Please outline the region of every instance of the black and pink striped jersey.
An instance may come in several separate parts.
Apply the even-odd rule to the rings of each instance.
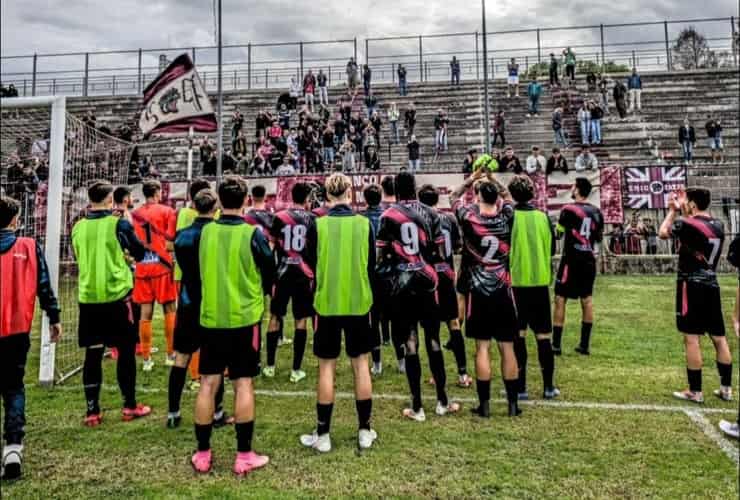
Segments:
[[[316,215],[306,210],[299,208],[291,208],[280,211],[274,215],[270,233],[275,244],[275,250],[278,260],[278,277],[282,277],[287,273],[297,271],[308,280],[313,280],[315,275],[317,239],[316,220]]]

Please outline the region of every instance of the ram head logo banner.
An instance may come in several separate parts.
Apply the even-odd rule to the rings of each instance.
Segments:
[[[215,112],[202,83],[188,54],[182,54],[175,59],[157,78],[148,85],[144,91],[143,108],[139,121],[140,128],[145,137],[154,134],[166,134],[187,133],[192,126],[194,132],[207,133],[217,131],[217,122]]]

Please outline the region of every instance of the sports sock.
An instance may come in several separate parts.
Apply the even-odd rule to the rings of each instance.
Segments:
[[[434,379],[437,396],[437,400],[446,406],[448,402],[446,390],[446,375],[443,355],[439,337],[440,329],[440,323],[436,321],[432,322],[428,322],[424,324],[425,344],[429,360],[430,369]]]
[[[168,411],[173,414],[180,412],[180,406],[181,398],[185,382],[186,374],[187,372],[185,368],[176,366],[172,366],[169,374],[168,393]]]
[[[381,318],[380,323],[382,335],[382,339],[383,343],[389,342],[391,337],[391,329],[390,321],[384,318]]]
[[[376,346],[372,349],[371,354],[373,363],[376,364],[381,362],[381,348],[380,346]]]
[[[544,339],[537,339],[538,358],[543,376],[543,386],[545,390],[551,389],[555,386],[553,385],[554,367],[554,356],[550,339],[546,338]]]
[[[464,338],[460,329],[450,330],[450,337],[451,345],[458,369],[458,374],[463,375],[467,373],[467,363]]]
[[[195,432],[196,438],[198,445],[198,451],[205,451],[210,450],[210,441],[212,430],[212,423],[202,425],[195,423]]]
[[[481,404],[486,403],[490,400],[490,384],[491,384],[490,380],[484,380],[476,379],[476,388],[478,396],[479,401]]]
[[[514,349],[518,367],[518,392],[522,393],[526,392],[526,371],[528,356],[525,337],[517,335],[514,340]]]
[[[687,368],[687,375],[689,386],[689,390],[693,392],[702,392],[702,369],[694,370]]]
[[[722,386],[729,387],[732,385],[732,363],[727,364],[717,361],[716,364],[720,378],[720,382]]]
[[[242,423],[236,423],[235,426],[237,442],[237,453],[243,453],[248,452],[252,450],[252,440],[254,429],[254,420]]]
[[[581,336],[580,345],[584,350],[588,351],[590,342],[591,333],[593,324],[589,322],[582,322],[581,327]]]
[[[172,355],[174,352],[174,333],[176,321],[176,312],[168,312],[164,314],[164,324],[166,344],[166,351],[168,355]]]
[[[132,409],[136,407],[136,371],[135,346],[132,342],[126,345],[118,346],[119,353],[117,363],[117,379],[119,387],[123,397],[123,407]]]
[[[223,412],[223,403],[225,386],[224,377],[222,377],[219,386],[215,395],[215,412],[213,412],[217,414]]]
[[[332,412],[333,410],[333,403],[325,404],[317,403],[316,407],[317,413],[317,434],[322,435],[330,432]]]
[[[152,330],[152,320],[140,320],[139,325],[139,335],[141,346],[142,355],[144,359],[148,359],[151,357],[152,337],[153,337]]]
[[[296,329],[294,333],[293,352],[293,370],[300,370],[302,363],[304,355],[307,339],[307,333],[306,329]]]
[[[507,397],[507,401],[510,403],[514,403],[518,402],[518,379],[508,380],[504,379],[504,383]]]
[[[356,407],[358,419],[358,428],[370,430],[370,422],[372,410],[372,399],[371,399],[360,400],[356,400]]]
[[[280,330],[277,331],[267,332],[267,367],[274,367],[278,341],[281,335]]]
[[[192,354],[191,359],[189,365],[189,369],[191,380],[198,380],[200,376],[199,371],[199,350]]]
[[[553,334],[552,347],[557,350],[561,349],[561,343],[563,331],[563,326],[557,326],[557,325],[553,327]]]
[[[405,357],[405,365],[407,378],[412,398],[412,407],[415,412],[418,412],[421,408],[422,404],[421,395],[421,371],[420,360],[418,354],[407,354]]]
[[[102,366],[103,348],[86,348],[82,377],[84,390],[87,406],[87,415],[97,414],[100,413],[99,398],[102,380]]]

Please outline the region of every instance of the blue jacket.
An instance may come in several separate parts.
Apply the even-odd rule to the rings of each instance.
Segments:
[[[632,90],[633,89],[642,89],[641,77],[638,75],[630,75],[627,79],[627,85],[628,89]]]
[[[541,96],[542,92],[542,85],[538,82],[532,82],[527,86],[527,91],[528,97],[533,98],[538,98]]]
[[[199,269],[199,247],[202,231],[204,226],[213,220],[208,218],[197,217],[190,226],[178,231],[174,243],[174,249],[177,261],[182,271],[181,286],[180,288],[179,299],[180,304],[196,307],[200,307],[202,293]]]

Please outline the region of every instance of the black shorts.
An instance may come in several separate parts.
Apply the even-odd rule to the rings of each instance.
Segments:
[[[720,290],[718,286],[709,286],[689,281],[679,280],[677,284],[676,301],[676,319],[677,329],[684,334],[692,334],[701,335],[706,333],[712,336],[725,336],[725,327],[721,304]]]
[[[135,317],[134,305],[130,296],[118,301],[108,303],[92,304],[79,303],[78,340],[79,347],[84,348],[100,345],[111,347],[122,347],[131,343],[135,344],[139,341],[138,334],[138,323]]]
[[[555,295],[567,298],[574,299],[584,298],[592,296],[594,284],[596,276],[596,264],[595,260],[572,261],[561,260],[557,275],[555,286]]]
[[[526,331],[529,327],[535,334],[543,334],[552,332],[551,307],[550,302],[549,289],[546,285],[536,287],[514,287],[513,290],[518,318],[519,330]]]
[[[490,296],[485,296],[472,291],[466,298],[466,336],[478,340],[489,340],[493,339],[499,342],[513,342],[515,337],[519,335],[519,329],[517,317],[517,312],[511,288],[502,287]]]
[[[201,339],[199,371],[203,375],[222,375],[227,368],[231,380],[242,378],[251,378],[257,376],[259,372],[261,335],[260,323],[249,326],[231,329],[213,329],[201,327]]]
[[[423,291],[418,293],[405,292],[393,297],[387,299],[385,308],[388,318],[392,320],[402,320],[410,322],[417,322],[432,319],[438,319],[439,315],[439,308],[436,296],[436,292]]]
[[[276,282],[270,304],[270,313],[276,316],[283,317],[287,314],[288,302],[292,299],[292,311],[294,319],[304,319],[314,316],[313,301],[314,295],[313,282],[304,277],[296,278],[294,274],[288,273],[279,278]]]
[[[176,318],[176,324],[174,334],[174,350],[179,353],[184,354],[192,354],[200,349],[201,338],[199,321],[200,309],[199,305],[187,305],[179,304],[177,309]]]
[[[455,287],[455,283],[447,277],[440,275],[437,291],[438,315],[440,321],[447,322],[458,318],[458,310],[457,293]]]
[[[313,346],[314,355],[322,359],[336,359],[340,355],[342,339],[342,331],[344,331],[345,341],[345,352],[351,359],[371,351],[374,343],[370,333],[369,314],[361,316],[317,316],[316,319]]]

